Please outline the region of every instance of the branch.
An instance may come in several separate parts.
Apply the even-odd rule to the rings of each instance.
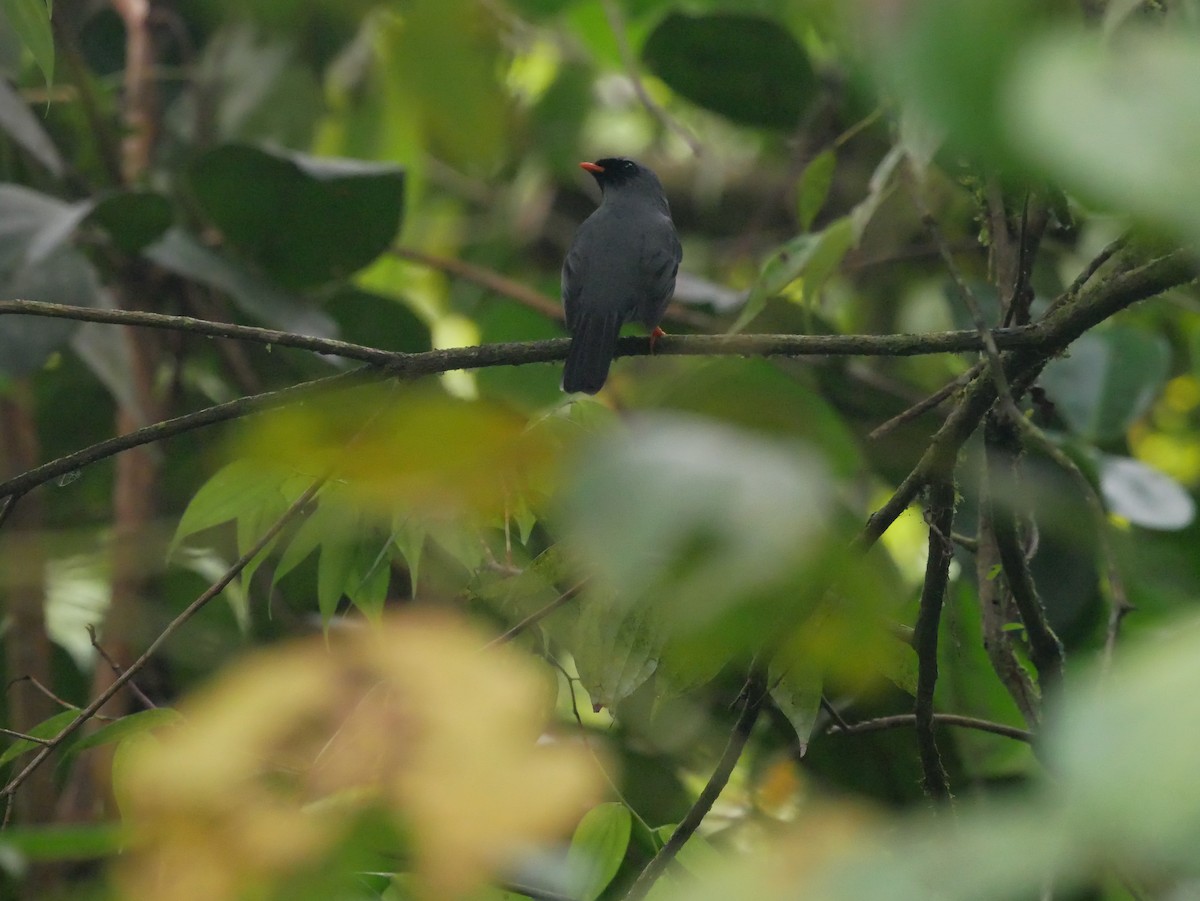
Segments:
[[[339,340],[183,316],[136,311],[71,306],[25,300],[0,301],[0,315],[27,315],[153,328],[239,340],[273,346],[287,346],[391,368],[397,374],[411,376],[500,365],[519,365],[565,359],[569,338],[495,344],[412,353],[391,352]],[[981,351],[981,338],[971,330],[919,334],[855,335],[761,335],[667,336],[655,342],[654,355],[716,355],[801,356],[811,355],[904,356]],[[1032,326],[992,332],[1000,349],[1035,348],[1044,344],[1046,337]],[[628,337],[618,341],[617,356],[643,356],[651,353],[647,339]]]
[[[111,684],[89,704],[33,757],[31,761],[0,790],[0,797],[11,797],[21,785],[49,756],[90,719],[126,684],[143,668],[168,639],[234,580],[251,561],[294,519],[307,509],[309,504],[329,477],[323,476],[314,481],[260,537],[257,541],[210,586],[170,622],[138,658],[113,679]]]
[[[1032,743],[1034,735],[1030,731],[1007,725],[964,715],[934,713],[932,719],[934,725],[952,726],[990,733],[1028,743]],[[900,714],[871,719],[843,725],[834,723],[826,730],[826,734],[851,734],[884,730],[915,725],[916,714]]]
[[[1047,620],[1046,613],[1033,580],[1017,527],[1012,498],[1016,495],[1019,484],[1018,461],[1020,446],[1013,422],[991,418],[984,434],[991,490],[989,514],[1004,575],[1028,636],[1030,658],[1038,672],[1039,684],[1043,697],[1054,687],[1061,683],[1064,660],[1063,646]]]
[[[931,485],[929,503],[929,545],[925,578],[913,638],[913,646],[918,658],[918,670],[914,719],[923,774],[923,788],[931,798],[947,800],[950,796],[949,784],[933,731],[934,716],[933,711],[934,692],[938,675],[938,636],[941,612],[948,582],[953,546],[950,537],[953,523],[955,491],[952,479],[948,472]]]
[[[1037,325],[992,331],[998,349],[1014,348],[1001,355],[1001,365],[1006,371],[1014,398],[1021,396],[1037,378],[1046,362],[1095,325],[1129,306],[1196,279],[1195,264],[1183,251],[1176,251],[1117,273],[1104,280],[1085,285],[1074,298],[1060,297]],[[977,378],[968,386],[964,399],[938,430],[919,462],[883,506],[872,514],[855,544],[868,549],[910,505],[936,471],[944,471],[948,462],[952,463],[966,440],[971,436],[996,399],[994,382],[989,378]],[[1010,340],[1032,334],[1033,339]]]
[[[717,766],[700,795],[676,828],[667,842],[647,865],[624,897],[623,901],[641,901],[674,860],[686,842],[695,832],[722,792],[743,751],[768,694],[764,672],[756,664],[742,692],[743,707]]]
[[[347,389],[387,375],[383,370],[361,369],[307,382],[276,391],[242,398],[168,420],[104,441],[36,467],[0,484],[0,497],[16,498],[32,489],[55,479],[71,474],[84,467],[132,448],[160,441],[212,424],[231,420],[303,400],[330,391]]]

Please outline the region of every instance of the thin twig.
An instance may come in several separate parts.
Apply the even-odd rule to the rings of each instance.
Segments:
[[[879,440],[899,426],[918,417],[928,411],[934,409],[966,385],[981,372],[982,364],[977,362],[969,369],[930,395],[878,426],[868,434],[868,440]]]
[[[435,255],[411,247],[393,246],[390,251],[393,256],[472,282],[492,292],[509,298],[549,318],[560,320],[564,318],[563,308],[560,302],[522,283],[489,269],[457,259]]]
[[[30,775],[45,762],[51,753],[98,713],[101,708],[142,669],[167,641],[186,623],[232,582],[242,571],[289,523],[303,512],[329,477],[323,476],[315,480],[254,543],[251,547],[228,568],[221,577],[203,592],[165,627],[140,656],[113,680],[111,684],[90,703],[45,746],[35,755],[33,759],[0,790],[0,797],[11,797]]]
[[[1028,743],[1033,743],[1034,732],[1020,728],[964,715],[934,713],[932,718],[934,725],[951,726],[990,733]],[[911,713],[886,716],[855,722],[844,726],[833,724],[826,730],[826,734],[851,734],[914,726],[916,722],[916,715]]]
[[[122,671],[120,666],[103,648],[98,641],[95,627],[89,623],[86,627],[92,646],[97,652],[109,665],[115,675],[120,676]],[[147,709],[156,709],[157,705],[148,697],[134,681],[130,680],[128,684],[129,689]]]
[[[1015,404],[992,330],[985,320],[979,303],[956,263],[938,224],[921,196],[917,187],[913,186],[911,192],[925,228],[936,246],[981,339],[988,360],[990,376],[994,380],[998,397],[1008,411],[1015,411]]]
[[[1108,593],[1110,606],[1104,651],[1104,666],[1110,665],[1123,618],[1135,608],[1128,598],[1128,593],[1117,563],[1117,559],[1112,543],[1112,527],[1097,489],[1068,455],[1050,441],[1043,432],[1023,417],[1019,422],[1026,436],[1047,456],[1068,473],[1077,484],[1097,524],[1101,555],[1108,584]]]
[[[35,736],[6,728],[0,726],[0,735],[20,740],[42,745],[50,745],[52,740]]]
[[[1018,457],[1020,445],[1011,419],[990,418],[986,427],[985,442],[991,488],[989,515],[1005,577],[1028,636],[1030,658],[1038,672],[1039,683],[1043,696],[1062,682],[1064,659],[1063,646],[1049,623],[1030,571],[1026,554],[1020,539],[1012,501],[1018,481]],[[1004,490],[998,493],[996,489],[1001,486]]]
[[[587,579],[583,579],[551,601],[484,645],[484,649],[510,642],[524,631],[542,620],[577,596],[582,587],[586,584]]]
[[[650,97],[642,81],[637,62],[629,43],[623,16],[616,0],[602,0],[604,11],[615,40],[622,63],[637,97],[644,107],[667,128],[676,133],[688,146],[695,157],[703,156],[703,147],[698,138],[688,129],[668,114],[665,109]]]
[[[1076,296],[1101,267],[1128,243],[1128,235],[1123,235],[1108,244],[1081,270],[1072,283],[1054,303],[1051,307],[1051,311],[1061,304],[1068,302]]]
[[[670,838],[643,870],[624,897],[624,901],[641,901],[674,860],[688,839],[693,835],[724,789],[743,751],[768,695],[763,669],[756,664],[742,691],[742,710],[731,733],[721,758],[700,795],[676,828]]]

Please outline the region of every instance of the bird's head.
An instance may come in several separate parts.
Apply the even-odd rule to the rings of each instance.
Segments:
[[[612,157],[589,162],[580,162],[580,167],[592,175],[605,193],[611,189],[615,189],[641,182],[649,184],[661,192],[661,186],[657,178],[651,170],[630,159],[621,157]]]

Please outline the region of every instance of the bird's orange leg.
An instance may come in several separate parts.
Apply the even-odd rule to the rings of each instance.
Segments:
[[[656,326],[649,336],[650,348],[651,353],[653,354],[655,350],[655,346],[658,340],[667,334],[662,328]]]

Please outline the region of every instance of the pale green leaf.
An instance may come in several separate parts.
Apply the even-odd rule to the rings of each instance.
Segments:
[[[568,860],[571,873],[572,895],[584,901],[596,901],[615,877],[624,859],[630,838],[632,819],[629,809],[623,803],[607,802],[592,808],[583,818],[576,829],[572,839]]]

